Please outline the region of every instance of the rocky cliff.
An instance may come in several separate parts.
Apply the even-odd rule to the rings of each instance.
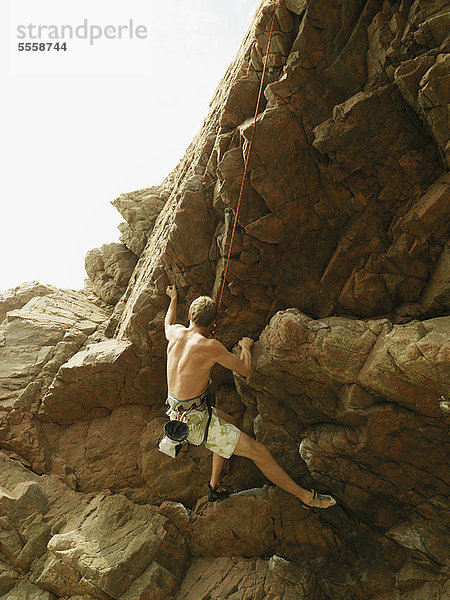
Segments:
[[[448,184],[449,8],[445,0],[374,1],[279,0],[263,0],[236,57],[218,87],[204,123],[178,166],[160,186],[123,194],[113,202],[126,221],[120,228],[122,241],[90,251],[85,259],[88,278],[83,291],[62,290],[32,282],[0,295],[0,573],[0,600],[370,600],[442,600],[447,596],[448,516],[449,308]],[[158,452],[156,443],[165,419],[165,342],[162,325],[167,304],[166,285],[176,284],[180,295],[179,320],[184,323],[189,302],[201,293],[217,296],[224,269],[273,12],[276,7],[275,25],[252,153],[227,280],[218,338],[231,349],[243,334],[255,337],[253,375],[246,380],[217,369],[213,380],[217,405],[235,417],[240,428],[263,443],[299,483],[333,493],[340,500],[335,508],[313,513],[302,510],[294,497],[269,485],[249,460],[232,457],[223,479],[236,493],[218,504],[208,504],[205,495],[212,455],[202,447],[187,447],[175,461]]]

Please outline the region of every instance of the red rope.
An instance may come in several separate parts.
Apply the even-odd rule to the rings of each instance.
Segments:
[[[267,67],[270,46],[273,32],[276,13],[280,0],[277,0],[272,19],[268,42],[266,54],[257,101],[253,124],[251,137],[247,153],[246,159],[236,211],[230,244],[219,298],[217,306],[217,313],[219,314],[223,296],[227,273],[231,255],[241,202],[248,168],[249,160],[253,142],[257,119],[263,87],[265,75]]]

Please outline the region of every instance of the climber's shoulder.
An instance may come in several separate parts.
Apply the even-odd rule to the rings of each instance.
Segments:
[[[180,324],[170,324],[165,327],[165,331],[166,339],[169,341],[173,341],[181,337],[187,330],[187,328]]]

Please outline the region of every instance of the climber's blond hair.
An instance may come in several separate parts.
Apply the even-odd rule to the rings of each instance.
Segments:
[[[209,296],[200,296],[191,303],[189,311],[191,322],[195,325],[202,327],[209,327],[213,323],[216,318],[217,311],[215,302]]]

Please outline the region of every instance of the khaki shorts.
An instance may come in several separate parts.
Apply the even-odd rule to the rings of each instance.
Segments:
[[[220,418],[215,408],[213,406],[208,436],[205,447],[211,451],[227,459],[233,454],[240,437],[240,429]],[[187,441],[193,445],[198,446],[202,444],[208,419],[208,412],[206,409],[201,411],[190,411],[188,418],[189,434]],[[169,408],[166,414],[172,419],[177,419],[177,413],[173,408]]]

